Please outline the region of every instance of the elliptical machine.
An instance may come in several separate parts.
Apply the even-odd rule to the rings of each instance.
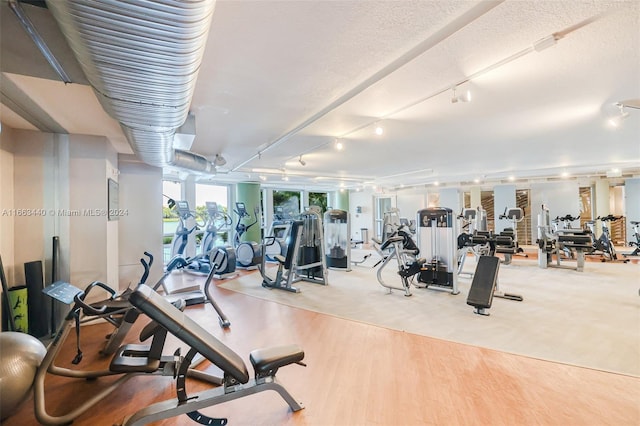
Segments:
[[[198,223],[196,216],[190,209],[187,201],[179,201],[169,200],[169,207],[175,208],[178,214],[179,222],[174,233],[171,249],[171,260],[177,256],[187,259],[191,256],[187,253],[189,240],[194,231],[200,228],[204,227],[204,223]]]
[[[200,253],[189,261],[189,265],[185,271],[202,275],[208,275],[213,268],[214,270],[214,277],[218,279],[223,279],[235,275],[236,267],[236,257],[234,248],[227,246],[217,246],[216,241],[219,231],[225,227],[229,228],[232,222],[231,218],[225,212],[220,212],[216,202],[206,202],[207,216],[207,220],[205,224],[205,229],[200,246]],[[217,260],[218,261],[214,262],[214,253]]]
[[[246,217],[250,220],[251,216],[247,211],[245,203],[236,201],[234,213],[239,216],[235,229],[234,243],[237,267],[243,269],[258,269],[262,256],[262,251],[261,246],[257,243],[252,241],[246,242],[241,241],[242,236],[253,226],[258,223],[258,219],[260,211],[258,206],[254,210],[254,221],[248,224],[242,222]]]

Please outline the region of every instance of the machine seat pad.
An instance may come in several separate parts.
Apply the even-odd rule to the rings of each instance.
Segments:
[[[558,235],[558,241],[566,245],[569,244],[582,244],[586,245],[591,244],[592,240],[591,235]]]
[[[562,244],[566,247],[571,248],[573,248],[577,250],[587,251],[592,249],[592,246],[588,244],[572,243],[566,243]]]
[[[485,244],[488,242],[488,238],[486,236],[480,235],[475,235],[471,237],[471,245],[474,245]]]
[[[116,313],[122,313],[126,310],[131,307],[129,301],[125,298],[118,298],[114,299],[108,299],[90,304],[97,309],[101,308],[102,306],[106,306],[106,310],[103,315],[106,314],[108,315]],[[95,313],[92,313],[86,310],[83,310],[83,314],[87,316],[95,316]]]
[[[294,363],[302,361],[304,357],[304,351],[298,345],[292,344],[290,345],[286,345],[253,350],[250,354],[250,360],[257,375],[273,375],[278,368]]]
[[[273,255],[274,259],[279,262],[279,263],[284,265],[286,261],[286,258],[284,256],[280,255]]]
[[[120,347],[112,359],[109,367],[109,371],[121,373],[131,373],[135,372],[152,373],[157,371],[160,366],[160,359],[151,359],[147,357],[150,348],[148,345],[130,344]]]
[[[497,246],[495,251],[496,253],[507,254],[516,254],[518,251],[519,250],[515,247],[505,247]]]
[[[493,256],[480,256],[468,295],[467,304],[476,308],[491,308],[492,301],[497,281],[500,262],[498,258]]]
[[[501,246],[506,246],[511,247],[515,246],[515,242],[511,236],[500,235],[502,236],[497,236],[495,237],[495,241],[496,245]]]

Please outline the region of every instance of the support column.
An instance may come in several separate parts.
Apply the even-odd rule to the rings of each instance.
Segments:
[[[246,233],[242,237],[241,241],[246,242],[252,241],[257,242],[261,242],[261,225],[260,220],[261,216],[260,211],[260,184],[253,182],[245,182],[236,184],[236,201],[245,203],[247,211],[251,216],[251,221],[246,219],[245,223],[252,223],[255,218],[253,217],[255,209],[258,208],[258,223],[250,227]]]
[[[600,179],[595,182],[594,199],[595,197],[595,208],[593,212],[593,217],[604,216],[608,215],[610,212],[610,198],[609,179]],[[600,235],[602,231],[601,223],[598,221],[596,224],[596,235]]]
[[[471,188],[470,189],[470,208],[475,209],[480,206],[481,206],[481,187],[473,187]]]
[[[349,211],[349,192],[346,190],[339,190],[334,192],[334,197],[333,208],[340,210]]]

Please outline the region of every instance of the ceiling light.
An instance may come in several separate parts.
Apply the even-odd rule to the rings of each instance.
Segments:
[[[285,174],[282,178],[283,181],[289,181],[289,177],[286,175]]]
[[[267,177],[263,175],[260,175],[259,177],[262,181],[266,181],[267,179]]]
[[[515,181],[515,177],[513,176],[509,176],[508,179],[510,181]]]
[[[457,96],[456,95],[456,87],[452,87],[453,92],[453,96],[451,100],[452,103],[463,102],[470,102],[471,100],[471,94],[469,90],[468,90]]]
[[[284,172],[284,169],[280,168],[254,168],[250,170],[255,173],[275,174],[279,174]]]
[[[379,136],[383,135],[384,131],[384,129],[380,126],[376,126],[375,130],[375,134]]]
[[[622,123],[623,120],[625,119],[629,116],[629,112],[625,111],[625,105],[621,103],[616,103],[615,105],[618,109],[617,113],[608,120],[609,125],[615,128],[619,127]]]
[[[335,144],[336,149],[339,151],[341,151],[344,147],[343,143],[340,140],[336,139]]]
[[[220,154],[216,154],[214,161],[214,165],[217,167],[221,167],[225,165],[227,162],[227,160]]]
[[[541,39],[537,41],[533,44],[533,47],[535,51],[539,52],[555,45],[557,41],[556,34],[552,34],[548,36]]]
[[[306,166],[306,162],[302,159],[302,155],[300,155],[298,162],[299,160],[299,162],[302,166]]]
[[[62,66],[48,46],[41,35],[37,32],[36,28],[18,1],[9,1],[8,4],[9,8],[14,12],[20,24],[27,33],[50,65],[65,84],[72,83],[71,79],[65,71]]]
[[[609,178],[614,178],[621,177],[622,175],[622,173],[620,169],[618,168],[612,168],[612,169],[606,172],[606,177]]]

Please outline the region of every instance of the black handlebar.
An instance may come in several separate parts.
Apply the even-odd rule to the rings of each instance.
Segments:
[[[85,290],[80,292],[74,296],[74,301],[76,306],[80,307],[87,313],[91,315],[102,315],[106,310],[108,306],[104,305],[99,308],[86,303],[84,300],[85,298],[90,292],[96,286],[101,288],[106,291],[111,295],[109,299],[112,300],[116,297],[116,291],[110,287],[103,283],[98,281],[93,281]]]
[[[149,275],[151,262],[148,263],[144,258],[141,258],[140,261],[144,269],[143,275],[142,276],[140,280],[140,283],[145,283]]]
[[[154,259],[154,258],[152,254],[146,251],[144,253],[149,259],[148,264],[150,268],[153,263]]]
[[[570,221],[572,222],[580,219],[580,215],[576,217],[574,217],[569,214],[566,215],[562,217],[558,216],[553,220],[556,221]]]
[[[604,222],[609,221],[613,222],[619,220],[620,218],[621,220],[623,216],[616,216],[609,214],[609,215],[601,217],[600,216],[596,218],[596,220],[600,220]]]

